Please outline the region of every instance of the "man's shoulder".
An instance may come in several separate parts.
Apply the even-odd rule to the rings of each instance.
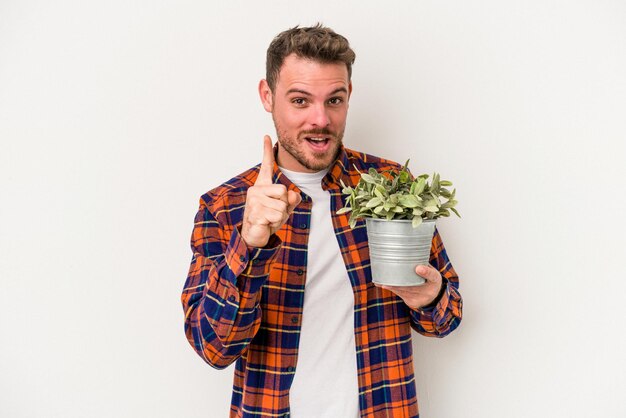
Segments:
[[[225,210],[245,204],[246,195],[249,188],[254,185],[259,171],[259,164],[235,176],[216,187],[208,191],[201,196],[201,201],[209,210],[213,212],[221,210]]]
[[[402,165],[392,160],[361,152],[351,149],[345,148],[348,163],[348,167],[344,167],[349,171],[353,171],[355,167],[360,171],[366,171],[370,168],[373,168],[377,170],[400,169]]]

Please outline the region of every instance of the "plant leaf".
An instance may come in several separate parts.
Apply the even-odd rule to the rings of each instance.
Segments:
[[[376,184],[376,182],[375,178],[370,175],[366,173],[362,173],[361,176],[364,181],[371,184]]]
[[[426,184],[426,178],[420,176],[418,180],[418,183],[415,189],[414,194],[417,195],[421,195],[424,191]]]
[[[419,226],[422,222],[422,218],[418,216],[414,216],[412,220],[412,224],[413,228],[415,228]]]
[[[399,198],[399,204],[405,207],[410,208],[414,208],[418,206],[419,206],[419,202],[415,196],[416,195],[407,194],[409,195],[401,195]]]
[[[372,208],[373,207],[378,206],[383,203],[382,199],[379,198],[379,197],[375,197],[366,203],[366,207],[368,208]]]

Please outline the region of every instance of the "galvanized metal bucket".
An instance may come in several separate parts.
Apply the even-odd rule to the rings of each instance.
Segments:
[[[373,282],[378,284],[398,286],[413,286],[422,284],[426,281],[414,271],[417,265],[427,265],[429,261],[432,240],[435,228],[435,220],[424,220],[418,227],[413,228],[411,220],[391,220],[366,218],[366,226],[368,235],[372,277]]]

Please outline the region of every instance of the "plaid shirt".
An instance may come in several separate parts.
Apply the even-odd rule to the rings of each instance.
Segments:
[[[240,235],[247,189],[255,183],[259,170],[258,165],[201,196],[191,240],[193,257],[182,295],[187,339],[199,355],[214,368],[223,369],[236,360],[230,417],[289,417],[289,389],[295,373],[306,276],[307,248],[312,202],[306,195],[285,224],[263,248],[248,248]],[[444,337],[460,324],[462,313],[462,300],[458,290],[458,277],[449,261],[438,231],[433,236],[430,263],[442,273],[444,290],[435,306],[412,311],[397,295],[372,285],[366,228],[362,219],[353,230],[348,225],[348,214],[336,215],[336,210],[344,206],[339,179],[347,185],[355,185],[360,178],[359,171],[366,172],[371,167],[380,170],[399,167],[397,163],[342,148],[339,157],[322,181],[322,187],[330,192],[332,221],[354,294],[354,327],[357,358],[360,413],[362,417],[418,417],[418,411],[412,354],[411,327],[424,336]],[[273,181],[301,193],[274,164]]]

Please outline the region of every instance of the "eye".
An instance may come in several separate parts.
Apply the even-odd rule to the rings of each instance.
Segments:
[[[302,98],[295,98],[290,101],[297,106],[304,106],[306,103],[306,99]]]
[[[343,103],[343,99],[339,97],[334,97],[328,100],[328,102],[329,104],[334,105],[339,105]]]

